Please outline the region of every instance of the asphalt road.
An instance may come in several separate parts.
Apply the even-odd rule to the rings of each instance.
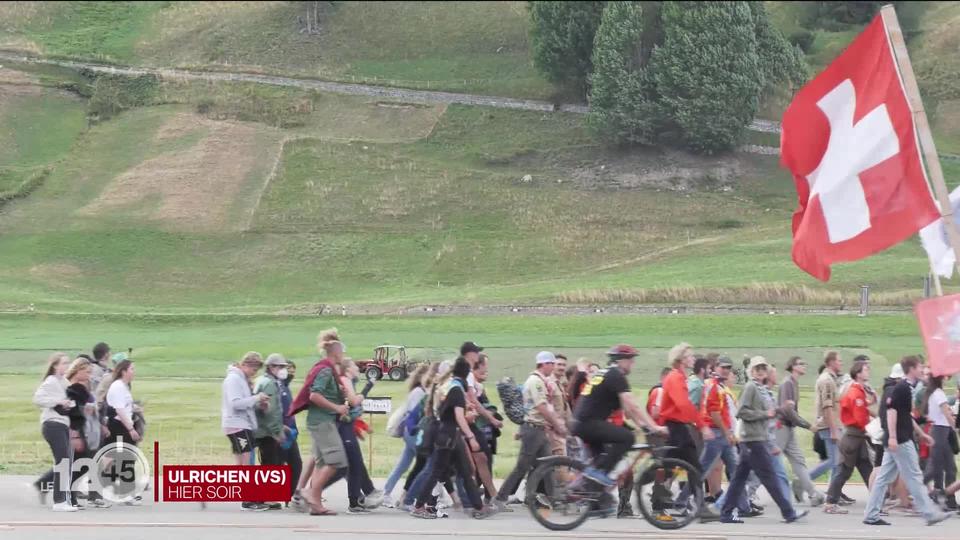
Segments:
[[[454,511],[448,519],[428,521],[414,519],[393,509],[381,508],[366,516],[341,515],[330,517],[315,517],[286,510],[253,513],[242,511],[238,503],[212,503],[205,510],[195,503],[153,503],[151,491],[141,507],[118,506],[102,510],[91,509],[67,514],[50,512],[49,507],[41,505],[28,483],[32,479],[24,476],[2,476],[0,480],[0,539],[103,539],[104,535],[142,540],[166,539],[178,536],[208,540],[310,535],[333,535],[342,540],[364,539],[458,538],[507,539],[551,538],[612,539],[768,539],[785,540],[798,539],[957,540],[960,536],[960,518],[927,528],[921,518],[894,514],[888,519],[894,523],[889,527],[867,527],[861,523],[866,491],[862,486],[849,486],[846,491],[858,501],[847,516],[826,515],[819,509],[813,509],[810,516],[795,524],[782,524],[773,504],[768,504],[768,515],[750,519],[744,525],[695,524],[678,531],[658,531],[641,518],[592,520],[570,533],[553,533],[539,526],[521,506],[513,506],[515,512],[500,514],[479,522]],[[342,513],[346,510],[345,486],[341,485],[328,493],[328,506]]]

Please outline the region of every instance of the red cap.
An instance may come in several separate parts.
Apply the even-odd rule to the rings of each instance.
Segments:
[[[608,350],[607,355],[612,358],[633,358],[638,356],[638,351],[633,347],[627,344],[618,344]]]

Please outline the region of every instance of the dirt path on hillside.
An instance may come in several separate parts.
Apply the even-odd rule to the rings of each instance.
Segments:
[[[545,101],[448,92],[408,89],[373,85],[276,76],[241,72],[197,71],[180,69],[119,67],[63,60],[55,60],[26,56],[8,52],[0,52],[0,60],[36,64],[52,65],[76,69],[84,68],[101,73],[131,75],[153,74],[166,79],[195,80],[226,82],[245,82],[317,90],[340,94],[364,96],[426,104],[459,104],[521,110],[585,114],[589,112],[589,106],[578,104],[557,104]],[[750,123],[749,130],[766,133],[780,133],[779,122],[757,119]],[[779,148],[748,145],[741,148],[743,152],[772,155],[779,154]]]

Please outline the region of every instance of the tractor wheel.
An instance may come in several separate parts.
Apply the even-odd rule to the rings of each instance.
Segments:
[[[369,366],[366,371],[366,376],[368,380],[373,381],[378,381],[382,377],[382,373],[379,367],[373,366]]]
[[[388,374],[391,381],[399,381],[403,380],[406,376],[406,371],[401,367],[397,366],[390,369]]]

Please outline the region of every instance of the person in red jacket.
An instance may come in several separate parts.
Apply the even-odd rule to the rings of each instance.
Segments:
[[[689,484],[702,490],[703,472],[700,468],[700,462],[692,429],[699,429],[705,441],[713,440],[715,433],[704,423],[700,412],[690,399],[687,381],[687,370],[691,369],[695,361],[692,348],[688,343],[681,343],[671,349],[668,357],[673,370],[663,381],[663,392],[661,400],[660,421],[668,430],[668,445],[674,447],[667,456],[688,462],[699,473],[697,478],[689,478]],[[720,515],[710,505],[704,505],[701,517],[703,521],[719,520]]]
[[[873,470],[873,466],[869,455],[870,438],[866,431],[866,427],[871,418],[870,408],[876,401],[875,395],[867,392],[865,386],[869,382],[870,368],[867,362],[859,361],[854,363],[850,371],[852,382],[849,388],[840,401],[840,418],[845,430],[839,444],[840,458],[839,473],[831,479],[827,495],[827,503],[824,508],[826,514],[848,514],[847,510],[839,508],[841,490],[856,468],[864,479],[869,479]]]

